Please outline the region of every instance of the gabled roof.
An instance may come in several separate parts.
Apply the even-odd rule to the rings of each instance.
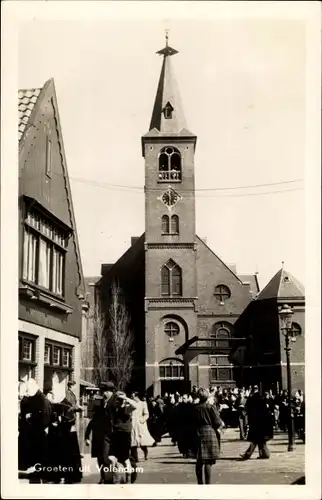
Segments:
[[[242,274],[244,275],[237,275],[244,284],[249,284],[252,294],[254,297],[259,293],[260,289],[257,277],[257,274],[251,275],[246,275]]]
[[[27,137],[27,131],[37,118],[41,103],[46,97],[50,96],[52,102],[54,113],[57,132],[59,149],[62,162],[63,175],[65,180],[67,195],[67,199],[70,216],[70,222],[74,243],[79,280],[77,288],[79,297],[84,297],[85,289],[85,285],[79,246],[77,230],[71,191],[67,167],[66,157],[64,147],[56,93],[54,79],[52,78],[46,81],[42,88],[24,89],[18,91],[18,113],[19,117],[18,124],[19,150],[22,152],[25,147],[25,142],[24,137]]]
[[[269,282],[266,286],[260,293],[257,298],[257,300],[272,299],[272,298],[283,299],[291,299],[304,298],[305,294],[305,290],[302,284],[292,276],[289,272],[282,268],[281,268]]]
[[[178,134],[182,131],[189,136],[194,135],[188,131],[187,127],[180,95],[176,79],[173,70],[171,62],[171,57],[178,52],[167,45],[165,48],[158,52],[158,54],[163,56],[161,71],[150,124],[149,131],[154,131],[154,135],[165,135]],[[166,106],[173,110],[171,118],[165,118],[164,110]]]
[[[223,265],[237,280],[240,284],[244,284],[243,283],[239,276],[223,261],[219,257],[205,242],[205,241],[200,238],[200,237],[196,235],[196,239],[210,251]]]

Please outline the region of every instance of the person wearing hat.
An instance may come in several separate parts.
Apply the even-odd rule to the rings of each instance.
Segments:
[[[110,463],[109,457],[113,432],[113,409],[116,404],[115,387],[112,382],[103,382],[99,385],[100,393],[100,400],[97,400],[93,410],[93,416],[87,426],[85,433],[85,445],[90,446],[90,436],[91,438],[91,455],[93,458],[97,458],[98,466],[100,469],[101,478],[99,484],[105,483],[104,467],[108,467]]]
[[[248,417],[248,423],[249,429],[247,438],[250,443],[249,447],[243,455],[241,455],[241,460],[246,460],[250,459],[257,445],[259,449],[259,459],[268,459],[270,456],[267,445],[267,441],[273,438],[273,425],[270,413],[265,401],[261,396],[258,389],[258,386],[253,386],[253,395],[250,395],[246,403],[245,407]]]

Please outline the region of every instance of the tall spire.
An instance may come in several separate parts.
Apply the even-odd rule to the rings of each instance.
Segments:
[[[182,130],[187,128],[176,80],[173,71],[170,58],[179,52],[168,44],[168,30],[166,30],[165,40],[166,42],[165,47],[156,53],[164,57],[163,58],[162,67],[153,109],[149,130],[155,129],[164,134],[171,134],[178,133]]]

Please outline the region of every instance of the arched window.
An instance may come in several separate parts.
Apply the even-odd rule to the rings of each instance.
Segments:
[[[227,300],[229,299],[231,295],[230,290],[227,286],[221,284],[217,286],[216,285],[214,294],[217,300],[222,304]]]
[[[159,181],[181,182],[181,155],[179,151],[175,148],[171,146],[163,148],[160,153],[159,158],[159,168],[158,177]]]
[[[171,259],[161,268],[161,294],[169,296],[182,296],[182,272],[180,267]]]
[[[169,216],[167,215],[163,215],[162,218],[162,234],[169,234],[170,226],[169,220]]]
[[[171,218],[171,234],[179,234],[179,217],[177,215],[173,215]]]
[[[226,322],[218,322],[213,325],[210,335],[214,340],[213,342],[213,346],[219,348],[229,348],[230,346],[231,328],[232,328],[230,324]]]
[[[182,361],[178,359],[167,359],[159,363],[160,374],[160,378],[163,379],[184,379],[184,365]]]
[[[164,266],[161,270],[161,294],[169,296],[170,294],[170,269],[169,271],[168,267]]]

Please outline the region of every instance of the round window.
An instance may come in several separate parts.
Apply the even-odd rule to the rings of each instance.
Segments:
[[[164,327],[164,333],[170,337],[173,337],[179,334],[180,329],[178,325],[176,323],[172,322],[167,322]]]

